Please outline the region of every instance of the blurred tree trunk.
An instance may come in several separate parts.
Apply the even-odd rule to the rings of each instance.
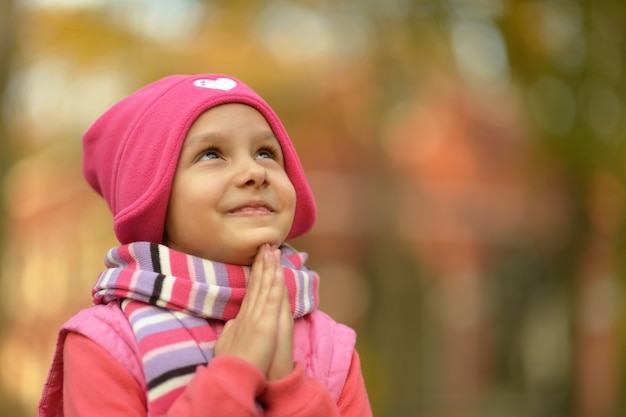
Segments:
[[[12,18],[13,0],[0,0],[0,98],[4,97],[5,92],[8,82],[12,50]],[[4,113],[0,111],[0,181],[4,178],[8,170],[10,162],[10,144],[7,121]],[[0,210],[0,249],[2,249],[6,238],[5,209],[3,206]]]
[[[4,97],[8,83],[11,59],[13,48],[14,18],[13,20],[14,0],[0,0],[0,104]],[[9,168],[11,161],[11,143],[7,118],[0,105],[0,192],[4,192],[4,180]],[[7,239],[8,240],[6,206],[0,203],[0,267],[4,264],[4,257]],[[16,411],[13,401],[7,396],[6,391],[0,384],[0,415],[16,415]],[[6,325],[6,321],[4,308],[0,306],[0,341],[4,336]],[[0,269],[0,284],[4,278]]]

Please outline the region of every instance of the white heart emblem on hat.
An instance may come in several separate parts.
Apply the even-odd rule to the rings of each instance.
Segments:
[[[220,90],[224,91],[228,91],[235,87],[237,83],[233,80],[228,78],[219,78],[215,80],[207,79],[199,79],[194,81],[193,85],[199,87],[203,88]]]

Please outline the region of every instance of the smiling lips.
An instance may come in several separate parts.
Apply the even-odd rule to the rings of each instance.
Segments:
[[[275,212],[272,208],[266,204],[262,202],[251,202],[240,205],[228,212],[231,214],[235,214],[249,216],[260,216]]]

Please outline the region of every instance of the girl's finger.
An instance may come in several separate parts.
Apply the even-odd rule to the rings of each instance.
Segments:
[[[277,343],[272,361],[268,370],[268,380],[274,380],[281,379],[289,374],[293,368],[293,328],[294,324],[288,292],[284,280],[284,274],[281,268],[280,271],[277,271],[276,280],[281,286],[281,299],[278,323],[278,328]]]
[[[280,310],[281,293],[283,284],[277,278],[277,274],[282,272],[279,260],[276,255],[277,250],[272,250],[269,248],[264,254],[264,264],[263,275],[261,281],[262,288],[260,289],[258,301],[263,304],[263,313],[277,318]]]
[[[260,282],[262,278],[261,276],[265,267],[265,258],[264,254],[267,252],[269,245],[265,244],[259,248],[252,265],[248,282],[246,293],[242,302],[241,310],[246,310],[256,304],[261,285]]]

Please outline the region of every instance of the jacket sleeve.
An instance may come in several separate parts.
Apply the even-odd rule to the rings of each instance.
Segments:
[[[146,417],[145,395],[137,382],[113,357],[97,344],[85,336],[70,332],[65,339],[63,351],[63,405],[65,417],[105,416],[134,417]]]
[[[266,417],[307,417],[311,416],[346,417],[371,417],[372,413],[361,370],[359,356],[354,350],[347,378],[337,404],[334,403],[326,387],[313,378],[305,375],[303,365],[298,363],[292,373],[281,380],[268,382],[267,387],[260,399],[266,406]]]
[[[372,411],[362,372],[359,355],[355,349],[352,359],[346,382],[337,403],[339,409],[342,417],[350,417],[354,416],[365,417],[372,417]]]

